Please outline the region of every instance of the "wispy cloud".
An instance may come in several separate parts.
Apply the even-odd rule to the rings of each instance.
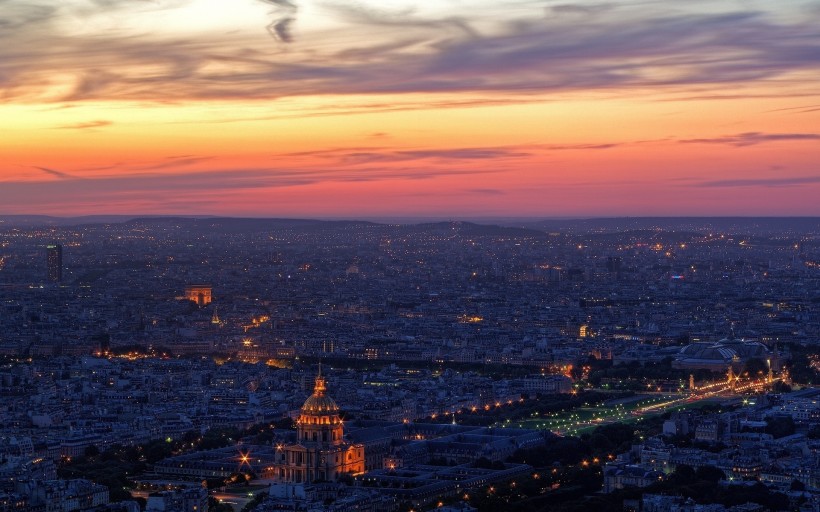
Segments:
[[[600,3],[598,4],[588,4],[584,5],[576,4],[560,4],[547,7],[548,12],[559,15],[562,14],[579,14],[587,16],[609,11],[615,8],[615,4],[607,3]]]
[[[455,109],[508,106],[530,104],[542,104],[546,102],[543,98],[528,96],[516,96],[508,98],[497,98],[453,99],[435,101],[411,100],[403,100],[399,98],[390,102],[367,102],[342,106],[330,104],[320,105],[309,111],[285,111],[263,116],[237,116],[232,113],[211,121],[217,124],[257,121],[267,121],[289,119],[298,119],[362,115],[405,111]],[[178,123],[188,123],[188,121],[179,121]]]
[[[767,112],[793,112],[797,111],[800,113],[810,112],[815,110],[820,109],[820,104],[813,104],[811,105],[806,105],[795,107],[780,108],[767,111]]]
[[[718,180],[702,182],[694,185],[698,187],[716,188],[737,187],[791,187],[795,186],[820,183],[820,175],[816,176],[804,176],[788,177],[766,178],[734,179]]]
[[[685,144],[715,144],[728,145],[740,147],[772,142],[793,141],[820,140],[820,134],[808,133],[775,133],[748,132],[740,134],[709,138],[685,139],[678,142]]]
[[[145,165],[133,167],[136,170],[153,170],[174,169],[178,169],[201,163],[212,159],[212,157],[206,156],[183,155],[181,156],[172,156],[168,157],[163,161],[152,163]]]
[[[94,120],[96,121],[81,122],[67,125],[63,125],[55,127],[57,129],[82,130],[87,130],[92,129],[99,128],[112,125],[112,121],[104,120]]]
[[[18,192],[48,191],[69,194],[106,193],[125,190],[147,192],[197,190],[232,190],[295,186],[334,182],[367,182],[401,180],[424,180],[447,176],[479,175],[503,172],[497,169],[492,170],[452,167],[413,166],[393,167],[325,168],[320,169],[276,167],[267,168],[223,169],[218,168],[200,171],[173,170],[160,163],[140,167],[144,169],[152,169],[158,172],[134,173],[130,171],[104,175],[81,176],[45,167],[32,167],[59,179],[59,183],[55,181],[5,180],[0,191],[0,200],[13,197]]]
[[[529,153],[512,148],[453,148],[449,149],[395,150],[363,151],[331,154],[332,158],[337,158],[346,163],[358,163],[391,162],[432,159],[441,160],[485,160],[507,158],[516,158],[529,156]]]
[[[552,151],[575,150],[599,150],[610,149],[624,145],[627,143],[603,143],[599,144],[589,143],[583,143],[579,144],[544,145],[544,148]]]
[[[12,30],[24,29],[28,26],[46,21],[52,18],[59,9],[55,6],[37,4],[26,2],[21,2],[6,0],[2,5],[2,11],[0,14],[0,28],[11,31]]]
[[[806,10],[801,17],[776,17],[764,11],[708,12],[684,8],[673,14],[659,2],[625,2],[612,9],[612,16],[543,16],[542,7],[532,6],[533,12],[515,11],[476,31],[479,18],[468,11],[438,15],[403,9],[394,12],[365,3],[322,2],[312,6],[341,24],[318,35],[295,42],[291,31],[297,4],[284,0],[264,0],[274,8],[270,31],[282,42],[291,42],[287,53],[245,33],[206,33],[175,37],[138,33],[103,32],[92,35],[70,35],[56,20],[78,13],[65,7],[27,7],[23,0],[6,0],[0,21],[0,95],[8,98],[21,96],[76,101],[106,98],[162,101],[227,98],[267,98],[298,95],[410,92],[531,92],[700,85],[716,90],[763,80],[775,80],[794,72],[820,72],[820,32],[816,30],[820,14]],[[566,4],[551,7],[552,12],[591,14],[611,7],[604,3],[596,5]],[[103,1],[96,8],[124,9],[122,2]],[[74,88],[65,94],[65,77],[74,77]],[[155,2],[138,2],[143,9]]]
[[[275,7],[274,11],[272,11],[273,20],[268,24],[266,28],[271,35],[278,40],[285,43],[289,43],[293,42],[293,36],[291,30],[291,26],[296,20],[296,15],[298,8],[296,4],[288,0],[260,0]]]
[[[33,168],[37,169],[48,175],[58,178],[61,180],[72,180],[77,178],[70,174],[57,170],[50,168],[35,166]]]
[[[376,6],[349,2],[332,2],[326,1],[325,5],[329,7],[334,14],[349,22],[362,25],[377,27],[394,27],[409,31],[416,29],[431,29],[437,33],[438,37],[449,37],[454,35],[451,31],[456,30],[457,35],[465,35],[471,37],[479,37],[478,33],[470,24],[468,15],[461,16],[455,15],[433,18],[427,18],[416,15],[417,9],[413,6],[407,6],[403,8],[386,9],[383,5]]]
[[[527,158],[546,151],[603,150],[631,144],[640,144],[650,141],[636,141],[632,142],[557,144],[533,144],[491,147],[472,147],[433,149],[428,148],[420,149],[401,149],[379,146],[339,148],[328,149],[319,151],[287,153],[279,156],[286,158],[299,157],[321,158],[344,164],[364,164],[382,162],[394,162],[423,160],[460,161],[482,161]]]

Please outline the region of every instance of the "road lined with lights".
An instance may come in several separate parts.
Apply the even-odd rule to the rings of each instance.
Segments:
[[[499,427],[510,427],[548,429],[558,435],[577,435],[598,426],[619,422],[641,421],[644,417],[657,415],[673,409],[679,410],[698,406],[703,402],[712,400],[718,397],[735,395],[746,392],[760,391],[780,380],[776,378],[770,380],[766,378],[750,381],[729,383],[725,380],[697,388],[694,393],[682,394],[672,393],[639,399],[631,404],[620,403],[607,408],[604,403],[592,404],[570,411],[548,414],[540,417],[534,412],[531,419],[519,421],[506,420],[495,425]]]

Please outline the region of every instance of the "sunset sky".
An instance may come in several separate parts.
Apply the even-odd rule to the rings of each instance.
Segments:
[[[617,1],[435,0],[0,0],[0,214],[195,214],[294,217],[558,217],[692,215],[820,215],[820,3],[816,0],[621,0]]]

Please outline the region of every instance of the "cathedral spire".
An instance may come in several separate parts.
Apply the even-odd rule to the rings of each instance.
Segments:
[[[312,393],[316,396],[324,396],[326,389],[326,385],[325,380],[322,375],[321,368],[321,361],[319,364],[319,369],[318,374],[315,380],[314,393]]]

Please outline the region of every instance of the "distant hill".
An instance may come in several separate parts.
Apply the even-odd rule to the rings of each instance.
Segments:
[[[615,232],[649,230],[703,232],[709,231],[744,234],[801,233],[820,232],[820,218],[816,217],[624,217],[622,218],[559,219],[511,223],[507,225],[551,231],[580,233],[599,232]]]
[[[501,234],[520,236],[542,236],[544,232],[560,232],[569,234],[592,233],[605,234],[632,231],[658,231],[699,233],[708,232],[765,235],[776,233],[793,234],[820,232],[820,217],[622,217],[616,218],[562,219],[482,219],[469,222],[463,221],[434,222],[405,219],[401,222],[389,222],[392,226],[400,225],[411,231],[428,231],[441,233],[456,232],[462,236],[493,236]],[[0,215],[0,227],[16,227],[27,228],[43,226],[62,227],[97,224],[127,224],[152,226],[165,225],[185,226],[197,230],[208,230],[242,232],[253,232],[274,229],[297,229],[307,231],[333,229],[349,227],[387,227],[387,223],[369,220],[331,220],[276,218],[248,218],[205,216],[147,216],[101,215],[70,217],[58,217],[38,215]]]
[[[305,232],[318,230],[335,229],[353,226],[379,226],[375,223],[360,221],[333,221],[305,219],[267,218],[243,218],[221,217],[196,218],[184,217],[165,217],[159,218],[146,217],[127,220],[126,225],[145,226],[153,226],[166,225],[183,226],[193,231],[241,232],[248,233],[266,231],[273,229],[297,229]]]
[[[0,215],[0,226],[28,227],[47,226],[71,226],[92,224],[123,223],[135,218],[137,216],[131,215],[99,215],[68,217],[59,217],[40,215]]]
[[[458,234],[462,236],[492,236],[505,235],[522,237],[529,236],[536,236],[541,237],[545,234],[543,229],[531,228],[507,225],[487,224],[471,222],[455,221],[451,222],[439,222],[415,224],[409,224],[404,227],[408,230],[417,232],[424,231],[436,232],[443,234]]]

